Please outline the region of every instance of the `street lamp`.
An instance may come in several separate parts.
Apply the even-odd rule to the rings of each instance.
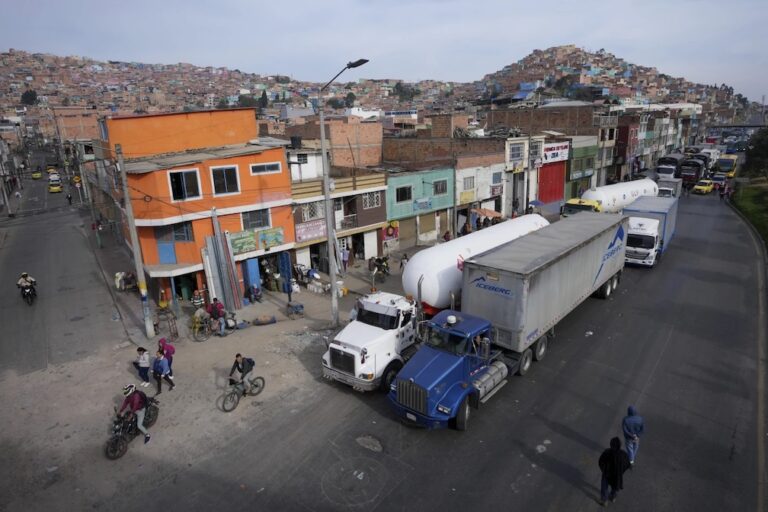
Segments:
[[[337,327],[339,323],[337,275],[337,263],[336,246],[335,225],[333,213],[333,204],[331,199],[330,180],[330,171],[328,159],[323,108],[321,93],[337,78],[346,70],[359,67],[367,63],[368,59],[359,59],[349,63],[318,91],[318,102],[321,142],[323,173],[323,183],[325,207],[325,213],[328,253],[329,265],[329,274],[331,285],[332,327]]]

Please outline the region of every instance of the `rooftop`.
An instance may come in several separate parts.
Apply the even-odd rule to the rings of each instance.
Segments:
[[[241,156],[262,153],[275,147],[260,145],[250,143],[233,145],[216,148],[210,148],[174,153],[170,153],[141,158],[126,160],[126,173],[131,174],[143,174],[175,167],[199,163],[209,160]]]

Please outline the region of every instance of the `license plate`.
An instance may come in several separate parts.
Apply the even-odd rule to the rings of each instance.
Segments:
[[[411,413],[406,413],[406,415],[407,419],[415,422],[417,419],[415,415]]]

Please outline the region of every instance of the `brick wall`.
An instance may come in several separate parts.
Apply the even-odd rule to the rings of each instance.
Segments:
[[[433,159],[451,159],[464,155],[481,155],[493,153],[502,153],[502,162],[505,149],[505,138],[475,138],[459,139],[441,138],[419,139],[395,138],[383,138],[383,158],[384,162],[397,163],[418,162]]]
[[[490,110],[486,112],[488,129],[492,129],[502,125],[508,128],[518,127],[525,133],[536,134],[545,130],[552,130],[564,133],[568,135],[594,135],[598,134],[598,128],[593,125],[593,114],[596,109],[592,106],[580,106],[578,107],[560,107],[505,110]]]
[[[346,122],[346,120],[331,120],[326,123],[326,134],[330,147],[332,165],[343,167],[362,167],[379,165],[381,163],[383,128],[381,123]],[[320,133],[319,123],[312,122],[307,124],[287,127],[285,131],[286,136],[299,136],[305,139],[320,139]]]
[[[503,151],[502,152],[492,153],[481,155],[463,155],[457,157],[455,167],[457,170],[475,167],[485,167],[497,164],[501,164],[505,163],[505,155]]]

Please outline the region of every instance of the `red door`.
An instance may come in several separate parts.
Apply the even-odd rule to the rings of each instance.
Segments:
[[[565,161],[543,164],[539,170],[538,179],[539,183],[538,192],[538,200],[545,204],[563,200],[564,196],[565,175],[566,165]]]

